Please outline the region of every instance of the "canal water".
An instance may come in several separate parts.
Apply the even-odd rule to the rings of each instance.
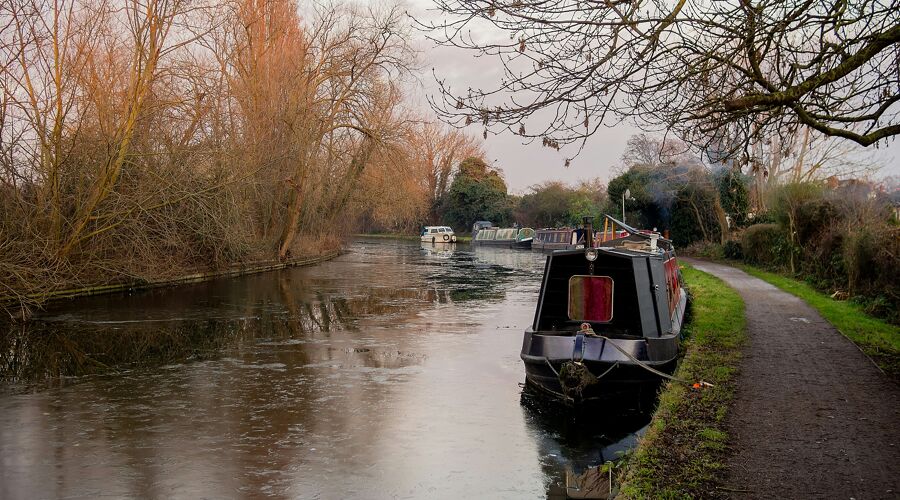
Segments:
[[[0,499],[131,497],[154,498],[484,498],[497,499],[560,498],[567,482],[578,482],[581,474],[632,447],[648,417],[601,408],[576,418],[534,401],[520,388],[525,376],[519,356],[523,330],[532,322],[544,257],[531,252],[358,239],[342,257],[319,265],[137,293],[79,299],[49,307],[28,329],[10,328],[0,343]]]

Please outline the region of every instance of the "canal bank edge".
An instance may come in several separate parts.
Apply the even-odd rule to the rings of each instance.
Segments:
[[[133,291],[165,287],[206,281],[218,278],[240,276],[282,269],[290,267],[301,267],[313,265],[333,259],[344,253],[343,249],[316,256],[293,259],[281,262],[275,261],[259,261],[230,266],[226,269],[188,274],[179,277],[160,280],[138,280],[127,282],[62,290],[42,294],[38,296],[27,296],[28,299],[36,299],[42,301],[49,301],[80,297],[106,294],[127,291]],[[0,305],[5,304],[15,303],[20,299],[10,296],[0,297]]]
[[[728,491],[723,482],[728,443],[726,416],[736,391],[735,376],[742,356],[741,349],[747,341],[745,306],[740,296],[720,279],[688,266],[683,266],[683,275],[692,298],[690,319],[686,327],[685,355],[674,374],[676,378],[693,382],[708,381],[712,386],[695,387],[672,381],[667,383],[661,391],[658,405],[647,431],[629,458],[621,474],[622,482],[619,498],[705,498],[722,496]]]

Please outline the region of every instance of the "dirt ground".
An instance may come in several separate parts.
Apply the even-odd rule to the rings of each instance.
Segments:
[[[737,380],[736,400],[728,418],[731,446],[726,492],[735,498],[815,498],[900,499],[900,386],[891,381],[854,345],[803,301],[737,269],[724,265],[689,260],[696,268],[719,277],[739,292],[746,304],[749,340]]]

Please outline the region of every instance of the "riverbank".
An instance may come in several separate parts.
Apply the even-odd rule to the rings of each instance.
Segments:
[[[726,428],[726,416],[736,390],[735,375],[746,338],[745,306],[739,295],[721,280],[685,265],[682,272],[692,298],[690,318],[686,326],[685,355],[674,375],[681,380],[710,382],[711,387],[692,388],[678,382],[668,382],[661,393],[658,406],[647,432],[630,458],[622,474],[624,482],[620,492],[623,498],[699,498],[719,495],[729,438]]]
[[[851,301],[838,301],[807,284],[788,277],[759,269],[742,263],[739,267],[747,273],[803,300],[817,311],[842,334],[856,345],[883,371],[896,382],[900,382],[900,328],[885,321],[866,314],[861,306]]]
[[[341,250],[335,250],[316,255],[297,258],[281,262],[276,260],[261,261],[238,263],[223,269],[197,272],[169,278],[155,280],[149,279],[143,279],[92,286],[65,289],[48,292],[37,295],[26,295],[25,299],[43,304],[48,301],[128,291],[132,291],[173,286],[210,280],[218,278],[232,277],[259,273],[292,267],[299,267],[317,264],[334,258],[341,254]],[[5,307],[13,306],[21,301],[21,297],[10,296],[0,297],[0,310]]]

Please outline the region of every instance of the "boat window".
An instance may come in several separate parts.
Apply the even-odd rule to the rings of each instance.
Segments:
[[[608,276],[594,276],[574,275],[569,280],[568,315],[571,320],[580,321],[611,322],[613,314],[613,290],[614,284],[612,278]]]
[[[432,228],[430,231],[430,233],[434,234],[438,232],[437,229]]]

